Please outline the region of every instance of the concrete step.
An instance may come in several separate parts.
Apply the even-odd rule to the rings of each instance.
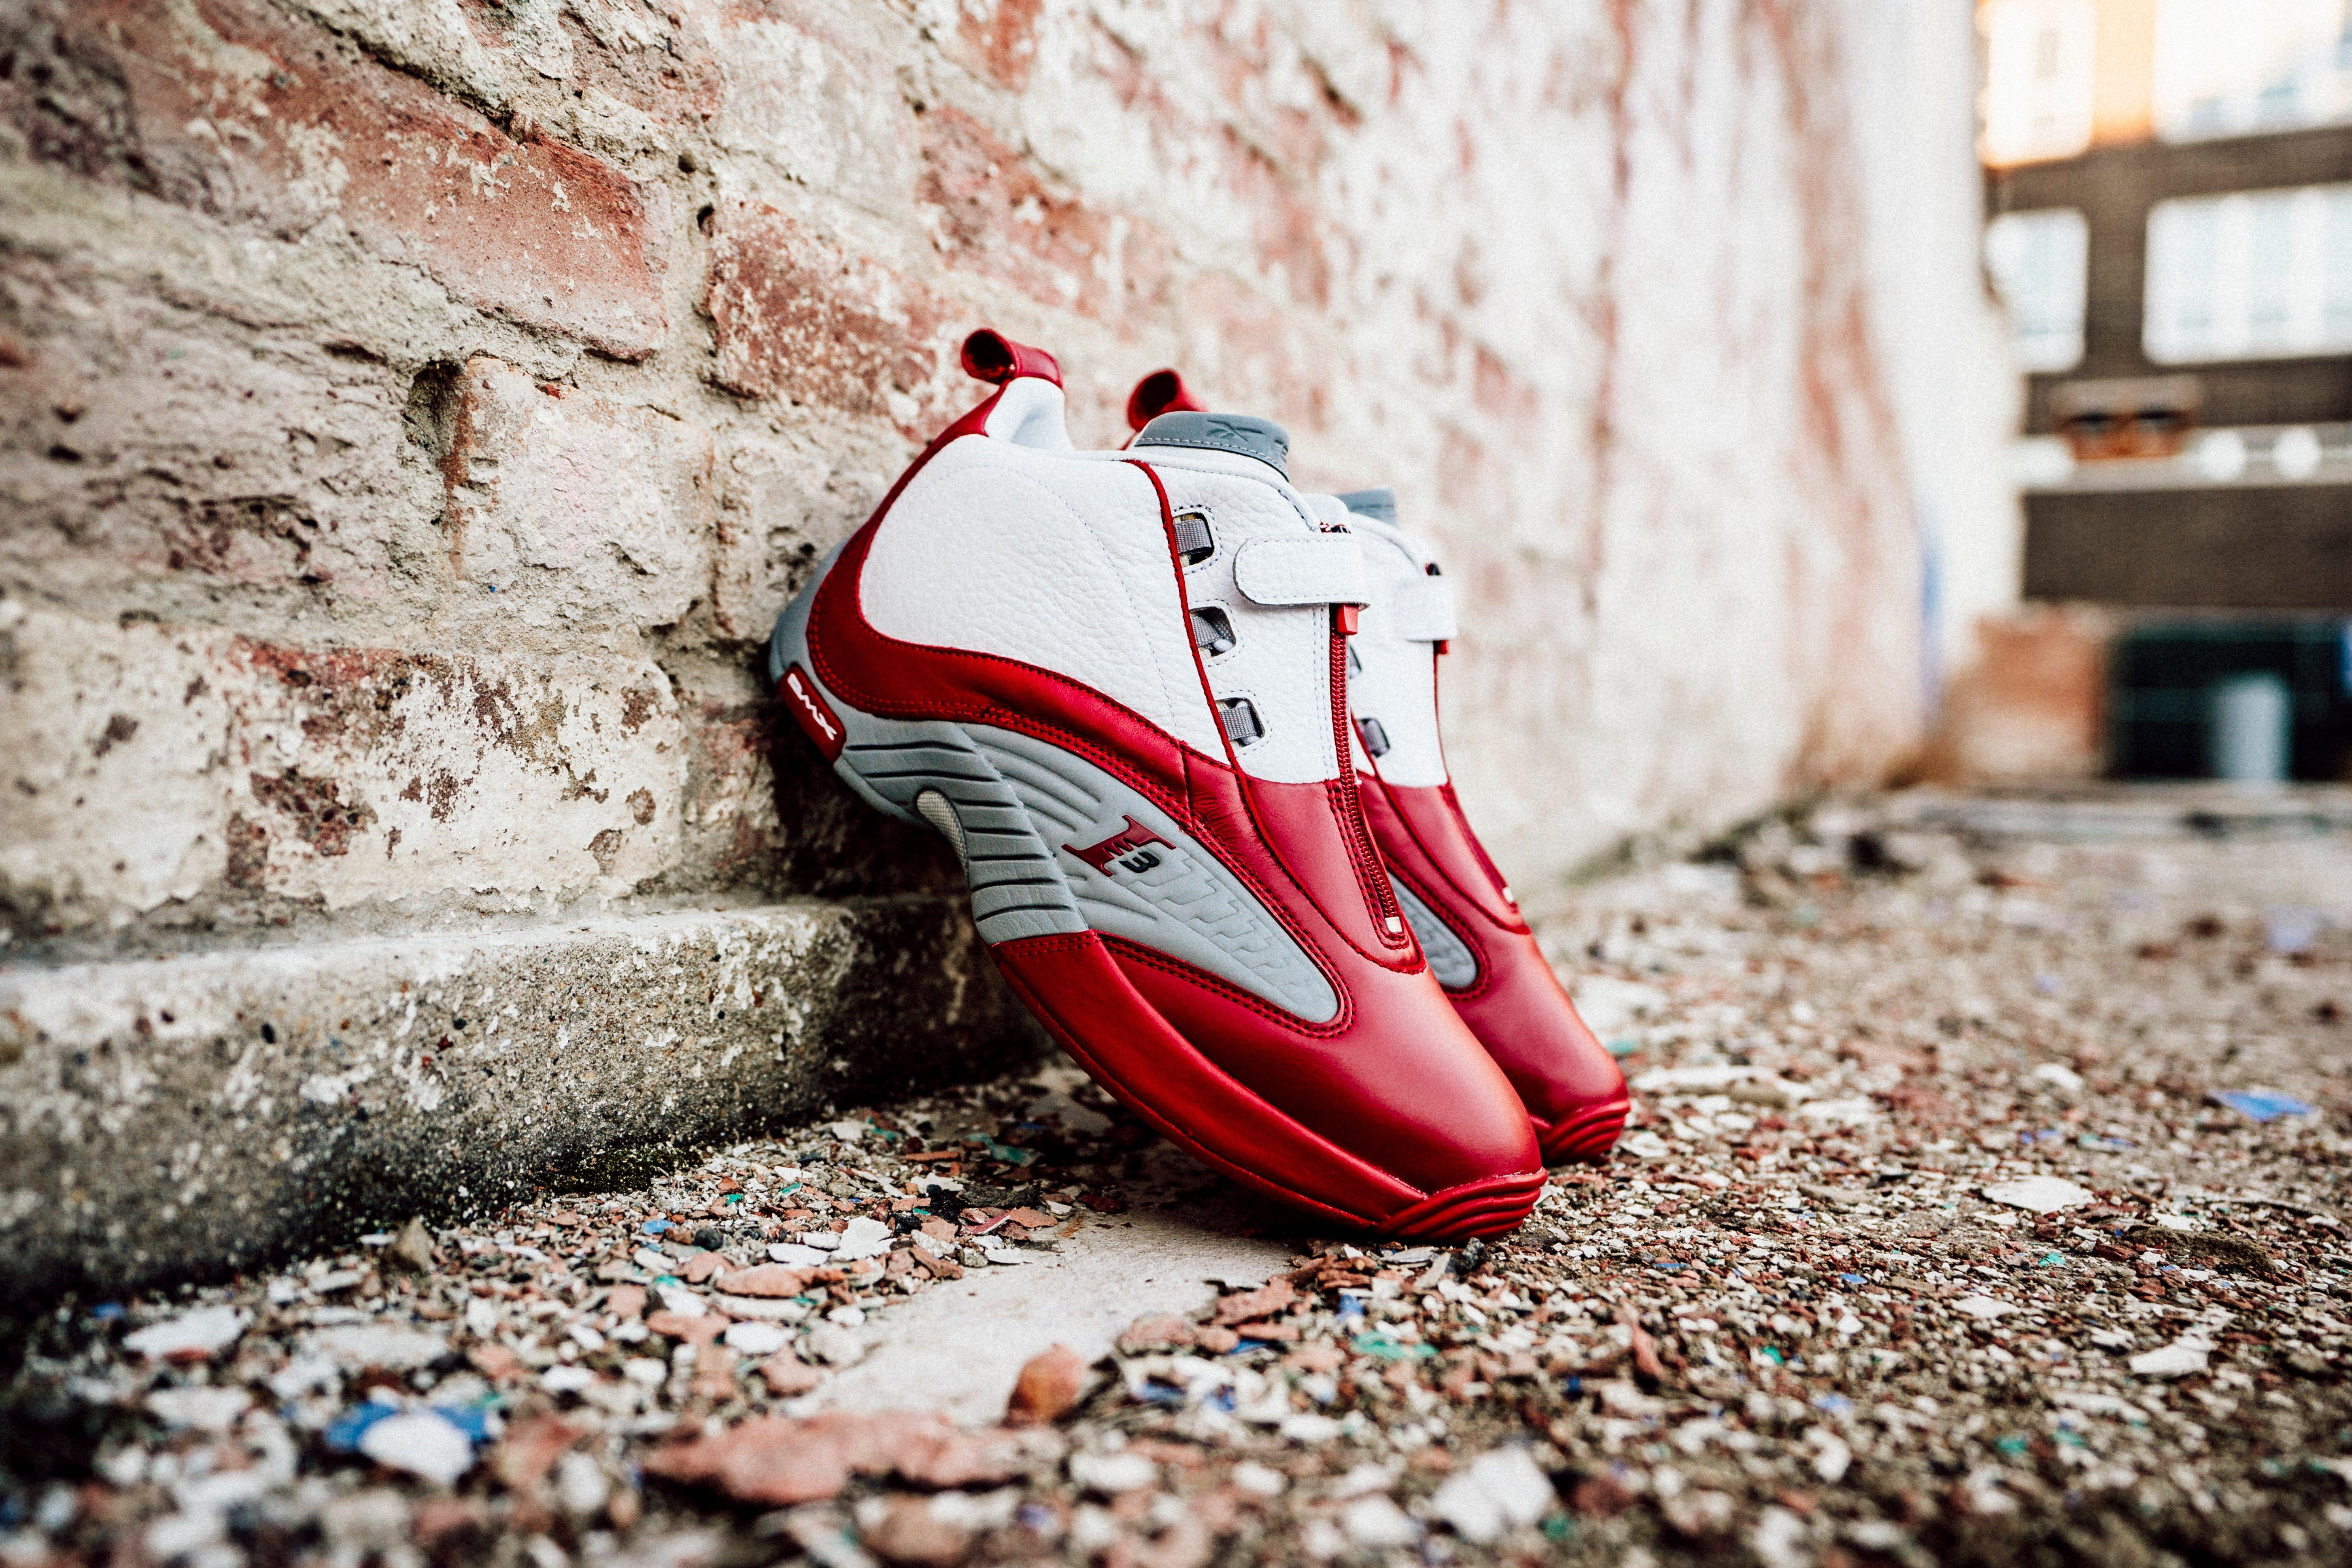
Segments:
[[[1003,1069],[1037,1053],[1043,1038],[997,976],[958,896],[926,896],[599,916],[522,930],[448,931],[95,963],[0,965],[0,1297],[106,1292],[248,1268],[409,1216],[484,1213],[530,1191],[633,1186],[688,1152],[841,1104]]]

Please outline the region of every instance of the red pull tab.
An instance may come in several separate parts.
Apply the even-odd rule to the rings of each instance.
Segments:
[[[1343,636],[1355,636],[1358,630],[1360,606],[1353,604],[1341,603],[1333,605],[1339,633]]]
[[[1131,429],[1139,432],[1158,415],[1173,411],[1206,412],[1206,407],[1195,399],[1178,371],[1169,368],[1154,372],[1139,380],[1131,393],[1127,406],[1127,416]]]
[[[976,379],[1000,385],[1013,379],[1027,376],[1046,379],[1060,387],[1063,382],[1057,360],[1049,352],[1015,342],[992,330],[982,329],[971,333],[961,347],[961,363],[966,372]]]

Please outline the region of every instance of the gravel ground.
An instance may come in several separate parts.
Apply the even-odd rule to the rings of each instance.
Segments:
[[[558,1195],[463,1227],[404,1226],[270,1277],[127,1302],[39,1304],[6,1335],[0,1411],[0,1560],[9,1564],[709,1563],[1047,1561],[1166,1568],[1216,1562],[1759,1562],[1766,1568],[1964,1562],[2344,1561],[2352,1554],[2352,1258],[2342,1221],[2352,1101],[2352,834],[2291,821],[2176,835],[2178,816],[2011,801],[1991,816],[1905,800],[1834,805],[1760,826],[1712,862],[1670,864],[1580,889],[1545,918],[1546,942],[1639,1087],[1637,1120],[1608,1168],[1563,1172],[1517,1235],[1455,1250],[1350,1245],[1255,1212],[1292,1263],[1249,1289],[1201,1281],[1197,1310],[1139,1320],[1098,1363],[1047,1352],[1024,1370],[1000,1426],[953,1426],[912,1380],[892,1410],[827,1408],[825,1387],[909,1296],[1019,1267],[1131,1206],[1230,1210],[1235,1194],[1178,1161],[1066,1067],[729,1149],[640,1193]]]

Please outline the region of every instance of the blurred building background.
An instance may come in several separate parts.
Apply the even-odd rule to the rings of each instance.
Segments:
[[[2027,397],[2016,465],[2026,515],[2020,613],[1986,626],[1987,663],[1948,709],[1944,764],[1962,775],[2343,779],[2352,747],[2352,6],[2344,0],[1988,0],[1978,8],[1984,62],[1980,150],[1986,170],[1985,261],[2006,307]]]

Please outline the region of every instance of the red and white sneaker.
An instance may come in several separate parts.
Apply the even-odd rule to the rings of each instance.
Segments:
[[[1365,813],[1395,883],[1399,901],[1448,998],[1520,1092],[1548,1163],[1604,1160],[1621,1135],[1631,1105],[1623,1073],[1580,1016],[1540,950],[1506,883],[1466,822],[1450,781],[1440,739],[1436,666],[1456,629],[1450,588],[1424,544],[1397,527],[1393,492],[1376,489],[1342,495],[1349,528],[1360,536],[1374,586],[1351,647],[1350,701],[1359,744],[1355,755]]]
[[[1549,1163],[1605,1160],[1622,1132],[1631,1102],[1622,1072],[1580,1017],[1540,951],[1507,885],[1467,824],[1450,782],[1440,737],[1435,660],[1456,633],[1451,592],[1426,546],[1397,527],[1393,492],[1372,489],[1339,497],[1305,497],[1325,517],[1338,516],[1361,542],[1373,595],[1349,647],[1349,686],[1360,799],[1400,905],[1446,995],[1518,1091]],[[1164,369],[1139,381],[1127,406],[1130,426],[1139,430],[1164,409],[1198,407],[1178,372]]]
[[[1541,1157],[1517,1095],[1446,1001],[1397,904],[1358,798],[1345,698],[1348,627],[1366,592],[1357,538],[1318,516],[1287,481],[1284,435],[1263,420],[1181,411],[1152,423],[1125,452],[1076,452],[1066,435],[1058,368],[1050,355],[982,331],[964,345],[965,368],[999,390],[937,437],[779,618],[769,658],[783,702],[852,789],[886,814],[929,824],[953,843],[970,876],[976,924],[1016,992],[1096,1079],[1181,1146],[1245,1183],[1336,1223],[1423,1239],[1500,1234],[1518,1224],[1542,1190]]]

